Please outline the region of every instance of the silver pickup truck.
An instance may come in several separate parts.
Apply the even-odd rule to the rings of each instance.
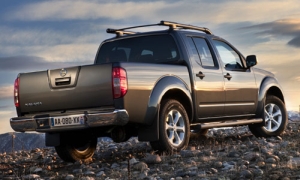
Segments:
[[[283,132],[287,123],[287,115],[284,98],[281,88],[273,74],[253,67],[257,64],[256,56],[252,55],[245,57],[233,46],[225,40],[212,34],[210,30],[206,28],[166,21],[160,23],[119,29],[107,29],[107,33],[112,33],[117,36],[104,41],[99,48],[93,65],[72,67],[19,74],[15,82],[14,95],[15,104],[18,117],[10,118],[11,127],[18,132],[33,131],[46,133],[46,146],[54,146],[58,154],[63,160],[71,162],[88,159],[92,157],[96,148],[98,137],[109,136],[116,142],[125,141],[132,136],[138,136],[140,141],[149,141],[153,149],[161,151],[179,151],[188,147],[190,133],[206,134],[209,128],[248,125],[251,132],[258,137],[277,136]],[[163,30],[139,33],[127,30],[151,26],[169,27]]]

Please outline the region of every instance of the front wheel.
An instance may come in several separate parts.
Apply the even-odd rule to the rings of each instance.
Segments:
[[[187,148],[189,140],[190,133],[190,129],[188,116],[185,109],[182,105],[181,103],[176,100],[168,99],[169,100],[164,100],[161,104],[161,108],[159,116],[159,139],[158,141],[150,142],[151,145],[153,149],[157,150],[170,152],[175,151],[179,151],[183,149]]]
[[[278,97],[269,95],[266,98],[264,110],[265,125],[264,126],[250,125],[249,126],[250,131],[257,137],[264,137],[277,136],[281,134],[282,134],[286,127],[288,122],[288,119],[286,109],[284,104]]]
[[[97,143],[97,138],[95,137],[71,139],[75,137],[68,136],[64,136],[61,141],[62,141],[60,145],[59,146],[55,146],[55,149],[57,153],[61,159],[67,162],[74,162],[80,160],[84,161],[89,159],[93,156],[96,149]]]

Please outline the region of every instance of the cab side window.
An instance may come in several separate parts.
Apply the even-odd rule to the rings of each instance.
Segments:
[[[227,44],[221,41],[217,40],[213,40],[215,46],[220,56],[222,63],[223,61],[224,68],[229,69],[239,69],[243,68],[241,60],[239,54],[232,48]]]
[[[192,37],[188,37],[188,41],[193,54],[192,56],[198,64],[204,67],[215,67],[215,65],[211,52],[205,39],[204,38]]]
[[[213,67],[215,66],[214,61],[211,54],[210,50],[205,39],[201,38],[193,38],[194,41],[197,48],[198,52],[202,65],[203,66],[209,66]]]

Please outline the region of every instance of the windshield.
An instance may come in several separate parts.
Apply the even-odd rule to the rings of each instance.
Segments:
[[[104,43],[101,47],[99,51],[98,55],[96,59],[96,64],[99,64],[111,62],[134,62],[157,63],[162,63],[166,62],[175,61],[179,59],[179,55],[177,47],[172,36],[168,35],[154,35],[150,36],[145,36],[130,38],[122,39]]]

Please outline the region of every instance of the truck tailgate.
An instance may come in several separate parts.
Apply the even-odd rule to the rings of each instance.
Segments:
[[[22,114],[31,113],[55,111],[60,111],[102,107],[103,106],[113,106],[112,81],[112,64],[103,64],[101,65],[90,65],[43,71],[39,72],[25,73],[19,75],[20,81],[19,94],[20,92],[20,109]]]

